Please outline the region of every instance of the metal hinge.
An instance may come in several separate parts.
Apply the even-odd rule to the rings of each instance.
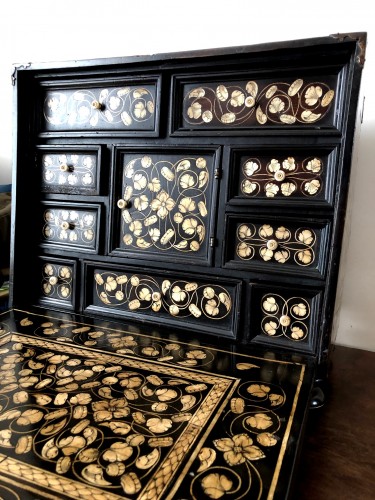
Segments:
[[[15,86],[16,80],[16,75],[18,70],[21,69],[26,69],[31,66],[31,63],[26,63],[24,64],[16,64],[14,65],[14,69],[11,75],[11,82],[12,86]]]
[[[216,238],[214,237],[210,237],[209,243],[211,248],[213,248],[216,244]]]
[[[221,176],[222,172],[220,168],[216,168],[214,174],[214,178],[217,179],[221,179]]]

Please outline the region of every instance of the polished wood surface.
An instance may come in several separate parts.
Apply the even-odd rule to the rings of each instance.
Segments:
[[[349,500],[371,500],[375,498],[375,432],[374,428],[375,416],[375,352],[361,350],[339,346],[335,346],[332,357],[332,366],[330,374],[330,389],[326,405],[318,410],[312,410],[310,414],[296,482],[294,498],[300,500],[328,500],[332,499]]]

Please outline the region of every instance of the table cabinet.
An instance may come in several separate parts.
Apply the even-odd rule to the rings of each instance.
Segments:
[[[15,101],[14,202],[11,305],[15,309],[64,318],[75,312],[72,321],[125,321],[127,331],[151,331],[159,338],[169,334],[190,345],[230,346],[228,352],[255,352],[263,359],[284,359],[304,366],[306,380],[320,379],[326,375],[353,148],[358,118],[357,110],[366,39],[364,32],[296,41],[182,53],[20,66],[14,71]],[[179,479],[193,498],[218,498],[233,489],[240,470],[227,477],[220,466],[213,465],[214,454],[223,450],[226,465],[235,466],[251,459],[245,454],[239,461],[231,455],[231,446],[243,432],[250,436],[245,447],[256,438],[256,430],[269,428],[252,408],[247,421],[228,432],[232,444],[222,440],[201,449],[199,474],[206,469],[212,473],[186,487],[188,479]],[[98,477],[91,465],[82,476],[107,491],[111,476],[122,477],[122,494],[141,490],[134,476],[106,468],[96,460]],[[153,428],[157,453],[149,450],[144,465],[158,461],[171,439],[157,440],[167,429],[161,424]],[[263,490],[270,491],[268,498],[285,498],[291,482],[277,478]],[[266,400],[269,390],[265,380],[249,386],[247,394]],[[142,498],[180,497],[169,485],[152,497],[149,482]],[[231,403],[234,414],[242,415],[246,399],[240,391]],[[133,342],[129,336],[117,342],[125,359]],[[293,431],[299,443],[308,399],[301,401],[301,427]],[[266,431],[257,441],[268,447],[277,443]],[[277,407],[282,396],[275,394],[269,408]],[[84,341],[83,346],[96,346],[95,336]],[[263,473],[261,464],[255,473],[258,484]],[[150,385],[163,384],[152,374]],[[173,358],[167,353],[159,359],[167,363]],[[183,365],[195,367],[193,355]],[[239,361],[240,371],[252,368]],[[237,371],[227,365],[228,376]],[[140,428],[147,423],[138,415]],[[189,391],[180,401],[190,401]],[[243,482],[237,491],[245,492]]]

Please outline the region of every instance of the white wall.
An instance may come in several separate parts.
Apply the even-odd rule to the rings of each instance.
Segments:
[[[240,45],[323,36],[335,33],[367,31],[369,37],[362,89],[367,99],[360,139],[357,143],[358,154],[350,194],[350,215],[347,219],[345,238],[346,251],[341,268],[340,293],[335,320],[337,337],[336,343],[375,351],[375,331],[372,313],[375,308],[375,267],[373,258],[375,245],[375,192],[375,52],[374,48],[375,24],[371,3],[355,3],[344,0],[267,0],[263,2],[252,2],[248,0],[216,1],[141,0],[137,2],[122,0],[109,0],[102,2],[91,0],[65,0],[60,2],[48,0],[10,0],[0,16],[0,89],[2,116],[0,143],[0,183],[9,183],[11,166],[11,133],[12,89],[10,77],[13,63],[37,62],[134,55]]]

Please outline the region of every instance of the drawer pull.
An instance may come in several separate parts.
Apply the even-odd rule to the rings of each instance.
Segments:
[[[291,322],[291,320],[289,316],[285,315],[284,315],[280,317],[280,324],[285,327],[289,326]]]
[[[278,242],[275,240],[272,239],[267,241],[267,249],[274,251],[275,250],[278,248]]]
[[[95,100],[93,102],[92,100],[91,106],[92,104],[92,108],[99,110],[102,109],[102,105],[99,101]]]
[[[130,202],[123,199],[119,199],[117,202],[117,204],[118,208],[122,209],[126,208],[130,206]]]
[[[58,278],[55,276],[51,276],[48,281],[49,281],[49,284],[53,286],[55,286],[58,282]]]
[[[73,229],[74,227],[74,225],[66,221],[64,221],[60,224],[60,228],[63,230]]]
[[[68,172],[73,170],[73,168],[68,166],[69,165],[63,164],[60,165],[60,170],[63,172]]]

